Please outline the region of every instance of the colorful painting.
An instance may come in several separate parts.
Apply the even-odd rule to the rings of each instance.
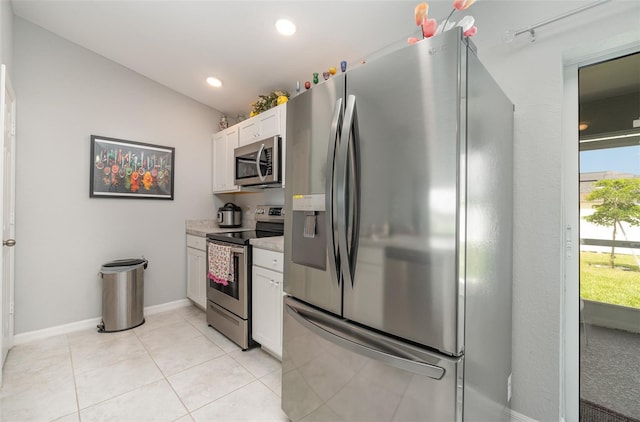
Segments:
[[[136,198],[145,199],[166,199],[173,200],[174,192],[174,172],[175,148],[92,135],[91,143],[90,197]]]

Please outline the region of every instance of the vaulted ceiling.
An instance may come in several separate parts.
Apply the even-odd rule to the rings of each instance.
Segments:
[[[78,0],[66,1],[12,0],[15,15],[112,60],[166,86],[230,115],[248,114],[251,104],[258,96],[281,88],[295,93],[296,81],[311,81],[313,72],[321,73],[333,65],[339,69],[342,59],[351,67],[364,58],[396,43],[405,46],[407,37],[418,32],[413,17],[416,1],[158,1],[132,0],[104,1]],[[287,17],[297,25],[297,33],[289,38],[276,33],[275,22],[281,17]],[[451,7],[450,0],[433,6],[431,12],[446,15]],[[214,90],[204,82],[209,75],[217,76],[225,85]]]
[[[231,116],[247,115],[258,96],[280,88],[295,94],[296,82],[311,81],[313,72],[321,73],[333,66],[339,69],[341,60],[346,60],[349,67],[357,66],[364,60],[405,45],[407,37],[419,35],[413,15],[417,1],[306,1],[128,0],[11,0],[15,15],[118,63],[172,89]],[[581,89],[582,100],[587,101],[618,94],[640,84],[637,60],[587,71]],[[510,25],[528,25],[589,2],[533,2],[534,8],[527,2],[520,1],[527,13],[523,14],[518,24],[512,15],[507,23],[496,19],[482,21],[479,36],[483,36],[489,31],[504,31]],[[476,3],[469,12],[495,18],[508,2],[485,0]],[[297,33],[289,38],[279,35],[275,29],[275,20],[285,16],[297,24]],[[451,0],[431,0],[429,16],[445,18],[451,9]],[[212,75],[222,79],[223,87],[214,89],[206,84],[205,79]],[[596,16],[602,9],[589,12]]]

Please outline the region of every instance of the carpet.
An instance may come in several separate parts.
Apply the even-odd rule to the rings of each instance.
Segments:
[[[640,368],[640,334],[589,325],[587,327],[588,342],[586,342],[581,329],[580,370],[580,398],[592,403],[596,403],[606,408],[635,419],[640,419],[640,384],[639,380]]]
[[[580,422],[640,422],[638,419],[626,416],[589,401],[580,399]]]

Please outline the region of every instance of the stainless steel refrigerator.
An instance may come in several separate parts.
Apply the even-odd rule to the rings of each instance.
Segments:
[[[287,107],[287,182],[285,190],[285,237],[282,408],[291,420],[366,421],[494,421],[510,419],[512,240],[512,172],[513,106],[479,61],[473,45],[456,29],[405,47],[336,76],[291,99]]]

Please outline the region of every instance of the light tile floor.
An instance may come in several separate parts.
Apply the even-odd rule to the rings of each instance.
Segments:
[[[281,363],[258,348],[243,351],[225,337],[207,325],[204,312],[195,307],[184,307],[176,310],[147,316],[144,324],[131,330],[115,333],[99,333],[93,329],[54,337],[14,347],[10,352],[4,367],[3,384],[0,394],[0,418],[1,422],[20,421],[181,421],[288,421],[280,407]]]

